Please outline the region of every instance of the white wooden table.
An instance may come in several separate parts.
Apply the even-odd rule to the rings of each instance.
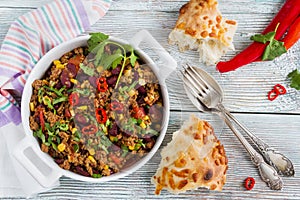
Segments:
[[[178,70],[186,62],[203,68],[218,80],[225,92],[224,105],[251,130],[270,145],[285,154],[293,161],[296,173],[294,177],[283,177],[284,185],[282,191],[272,191],[261,180],[257,170],[250,160],[248,155],[236,138],[218,117],[208,114],[198,113],[186,96],[181,81],[175,73],[166,80],[171,100],[171,113],[168,131],[160,150],[171,140],[172,133],[179,128],[182,123],[190,114],[194,113],[213,124],[217,135],[225,147],[229,162],[229,167],[227,175],[227,181],[222,192],[218,192],[201,189],[174,196],[164,190],[160,196],[154,196],[154,187],[150,182],[150,178],[155,172],[160,161],[160,151],[143,167],[127,177],[115,181],[99,184],[84,183],[66,178],[61,178],[61,186],[48,192],[37,195],[37,199],[156,199],[263,199],[300,199],[300,178],[299,174],[300,166],[300,93],[288,87],[288,82],[286,78],[287,73],[293,69],[300,66],[300,45],[299,41],[287,54],[272,62],[257,63],[248,65],[233,72],[222,74],[216,71],[214,67],[208,67],[198,63],[198,53],[189,51],[181,54],[176,47],[169,45],[167,41],[168,34],[173,27],[177,18],[179,8],[188,1],[180,0],[142,0],[138,1],[130,0],[115,0],[106,16],[95,24],[90,31],[101,31],[113,36],[128,39],[138,30],[147,29],[178,62]],[[229,53],[221,59],[228,59],[246,47],[250,43],[249,36],[261,32],[274,16],[282,5],[283,0],[219,0],[220,11],[228,18],[237,20],[239,24],[234,40],[236,51]],[[0,0],[0,45],[10,25],[17,17],[50,1],[48,0]],[[267,93],[277,82],[287,87],[288,93],[271,102],[267,98]],[[250,175],[256,179],[256,184],[254,190],[246,191],[243,186],[243,180]]]

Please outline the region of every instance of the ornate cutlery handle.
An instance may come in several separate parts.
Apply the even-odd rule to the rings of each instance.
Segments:
[[[276,170],[271,166],[266,163],[265,162],[263,158],[248,142],[243,136],[242,134],[238,132],[236,128],[233,125],[226,114],[222,109],[220,115],[224,120],[225,122],[232,131],[243,145],[247,151],[250,155],[251,159],[256,166],[258,167],[260,175],[263,181],[273,190],[281,190],[283,185],[282,178],[278,175]]]
[[[294,168],[292,162],[285,156],[281,153],[270,147],[262,140],[255,135],[248,129],[235,118],[230,112],[225,109],[224,110],[225,112],[227,116],[228,116],[238,125],[244,130],[255,144],[265,159],[267,163],[268,163],[275,168],[278,173],[278,174],[286,176],[293,176],[294,174]]]

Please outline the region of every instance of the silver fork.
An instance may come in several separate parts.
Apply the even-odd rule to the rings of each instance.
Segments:
[[[254,149],[237,129],[233,125],[229,118],[233,117],[224,107],[222,104],[223,97],[223,93],[221,88],[215,80],[209,75],[204,71],[198,68],[194,68],[189,66],[182,73],[185,87],[189,96],[194,104],[199,110],[209,112],[213,112],[218,114],[225,122],[237,137],[243,145],[249,154],[253,162],[258,168],[263,181],[265,181],[270,188],[276,190],[280,190],[283,184],[281,179],[274,168],[266,163],[261,155]],[[240,126],[242,123],[236,123]],[[242,128],[246,128],[243,125]],[[236,119],[232,121],[237,121]]]

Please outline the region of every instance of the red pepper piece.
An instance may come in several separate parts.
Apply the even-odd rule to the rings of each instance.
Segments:
[[[108,85],[106,79],[107,78],[101,77],[98,79],[97,80],[97,88],[99,92],[103,92],[107,91],[108,87]]]
[[[76,93],[72,93],[69,97],[69,99],[68,99],[71,106],[75,106],[79,104],[79,95]]]
[[[110,108],[113,112],[114,111],[118,112],[122,112],[124,108],[124,105],[121,103],[117,101],[113,101],[112,103],[111,101]]]
[[[277,40],[281,38],[288,28],[298,16],[300,12],[300,4],[298,0],[287,0],[283,6],[278,13],[271,22],[262,33],[263,34],[270,33],[268,32],[274,31],[278,23],[280,24],[276,32],[275,40]],[[225,72],[229,72],[249,63],[260,60],[263,53],[267,44],[260,43],[254,42],[244,50],[238,54],[230,60],[225,62],[219,62],[216,67],[221,73]]]
[[[82,128],[82,133],[88,135],[90,135],[95,134],[98,130],[97,126],[93,124],[91,124]]]
[[[45,123],[43,111],[42,109],[39,109],[39,118],[42,130],[44,131],[45,129]]]
[[[293,23],[290,27],[287,33],[287,34],[282,41],[284,42],[284,46],[285,46],[287,50],[295,44],[300,38],[300,17],[298,17]]]
[[[247,190],[249,190],[253,189],[253,188],[255,184],[255,179],[253,177],[249,177],[245,179],[245,181],[244,185]]]
[[[274,89],[268,92],[268,99],[271,101],[275,100],[278,96],[279,94],[278,90]]]
[[[142,119],[145,115],[146,117],[146,114],[144,108],[142,107],[135,106],[134,108],[133,106],[133,111],[132,116],[137,119]]]
[[[96,108],[96,112],[95,115],[96,113],[96,118],[98,122],[102,124],[106,122],[107,120],[107,116],[106,111],[102,108],[98,108],[97,110]]]
[[[276,84],[274,87],[274,90],[277,90],[278,94],[282,95],[285,94],[286,94],[286,88],[280,84]]]
[[[121,162],[120,158],[116,156],[116,155],[111,153],[110,156],[111,160],[116,164],[118,165],[122,163]]]

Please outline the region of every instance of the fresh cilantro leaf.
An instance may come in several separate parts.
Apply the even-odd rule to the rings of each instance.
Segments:
[[[290,79],[291,83],[290,82],[290,87],[294,88],[298,90],[300,90],[300,71],[297,69],[294,70],[288,74],[288,78]]]
[[[288,52],[287,51],[285,47],[283,42],[278,41],[274,39],[270,42],[270,43],[266,48],[262,57],[262,60],[272,60],[281,55],[284,53]]]
[[[257,42],[264,43],[270,42],[269,43],[266,47],[264,52],[262,56],[262,59],[263,61],[268,60],[272,60],[281,55],[287,52],[286,47],[285,49],[284,43],[279,41],[274,38],[276,34],[277,29],[279,25],[279,23],[278,23],[275,29],[275,31],[270,32],[264,35],[262,34],[257,34],[251,37],[250,39]]]
[[[251,40],[258,42],[266,44],[265,43],[272,40],[275,36],[276,32],[275,31],[271,31],[273,32],[270,32],[264,35],[262,34],[257,34],[250,37]]]
[[[99,33],[101,32],[97,33],[90,33],[91,37],[89,38],[87,42],[88,44],[88,49],[90,53],[99,43],[100,43],[108,39],[109,37],[109,36],[103,33]]]
[[[136,61],[138,57],[134,54],[134,51],[132,51],[130,57],[129,55],[131,65],[134,66]]]
[[[90,76],[93,76],[95,72],[94,69],[84,65],[83,63],[79,63],[81,64],[79,65],[81,69],[82,69],[84,73]]]
[[[105,54],[104,53],[100,62],[100,66],[103,66],[104,69],[108,69],[112,64],[115,60],[120,61],[122,61],[123,57],[123,55],[120,49],[118,49],[111,55]]]
[[[118,65],[122,63],[123,57],[119,57],[121,58],[117,58],[117,59],[113,61],[112,65],[112,69],[115,69]]]

